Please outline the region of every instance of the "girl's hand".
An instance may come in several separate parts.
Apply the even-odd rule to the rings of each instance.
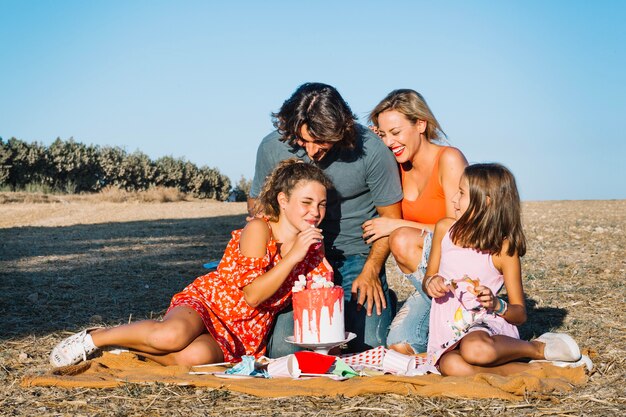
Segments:
[[[292,246],[289,250],[287,254],[288,256],[293,257],[294,261],[299,262],[303,260],[308,252],[311,245],[317,245],[321,243],[323,239],[322,230],[315,227],[310,228],[306,229],[298,234]]]
[[[363,239],[369,244],[378,239],[389,235],[396,227],[394,223],[396,219],[389,218],[385,217],[378,217],[367,221],[363,223],[362,227],[363,231]]]
[[[432,298],[439,298],[445,296],[448,292],[452,292],[452,289],[447,285],[446,285],[443,277],[437,274],[429,277],[426,277],[425,288],[427,294]]]
[[[499,302],[497,298],[489,288],[482,285],[480,285],[473,288],[469,287],[470,292],[474,294],[481,305],[485,308],[489,310],[496,310],[499,306]]]

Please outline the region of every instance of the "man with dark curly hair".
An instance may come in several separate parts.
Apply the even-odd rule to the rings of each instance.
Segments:
[[[320,226],[323,230],[326,255],[335,272],[335,284],[343,286],[345,293],[345,312],[346,330],[358,336],[349,345],[350,351],[361,351],[384,344],[389,325],[395,313],[387,284],[384,264],[389,253],[388,238],[384,237],[368,245],[363,241],[361,224],[376,216],[401,218],[400,202],[402,194],[397,165],[392,154],[380,139],[368,129],[356,122],[356,117],[335,87],[320,83],[304,83],[283,104],[278,112],[272,114],[276,130],[265,137],[258,148],[255,169],[248,206],[252,216],[255,200],[266,177],[281,160],[296,157],[319,166],[333,181],[335,188],[329,191],[326,217]],[[268,352],[271,357],[283,356],[293,351],[293,347],[285,342],[285,337],[293,334],[293,311],[287,311],[278,316],[272,337],[268,344]]]

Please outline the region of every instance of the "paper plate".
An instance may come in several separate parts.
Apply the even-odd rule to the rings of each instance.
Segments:
[[[356,334],[351,332],[346,332],[344,340],[339,341],[335,342],[323,343],[303,343],[295,342],[294,336],[289,336],[285,338],[286,343],[294,344],[301,347],[314,350],[329,349],[340,345],[348,342],[356,338]]]
[[[255,376],[250,375],[234,374],[229,374],[222,372],[216,372],[211,374],[219,378],[230,379],[241,379],[260,378],[264,378],[264,376],[262,375],[253,375]]]

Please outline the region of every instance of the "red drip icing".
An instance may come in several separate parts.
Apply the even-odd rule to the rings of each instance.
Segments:
[[[318,343],[321,343],[320,324],[322,307],[328,307],[331,323],[331,326],[334,315],[334,306],[337,301],[341,300],[339,304],[341,307],[344,294],[343,287],[337,286],[331,288],[313,289],[309,289],[294,293],[293,294],[294,328],[294,337],[297,342],[301,342],[303,331],[303,311],[308,310],[309,319],[308,322],[308,330],[312,332],[311,323],[312,313],[315,312]],[[295,326],[299,326],[298,330]]]

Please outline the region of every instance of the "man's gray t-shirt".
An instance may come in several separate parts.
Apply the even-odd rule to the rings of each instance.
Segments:
[[[323,231],[327,257],[332,258],[342,255],[368,254],[370,249],[363,239],[361,225],[367,220],[377,216],[376,206],[386,206],[399,202],[402,198],[402,192],[397,164],[393,155],[380,139],[368,129],[357,124],[358,135],[355,149],[351,150],[332,149],[317,165],[330,177],[336,190],[329,190],[326,216],[320,227]],[[299,146],[293,147],[287,143],[280,141],[281,136],[276,130],[265,137],[258,148],[254,177],[249,195],[254,198],[258,197],[264,180],[280,161],[295,157],[307,162],[312,162],[303,148]]]

